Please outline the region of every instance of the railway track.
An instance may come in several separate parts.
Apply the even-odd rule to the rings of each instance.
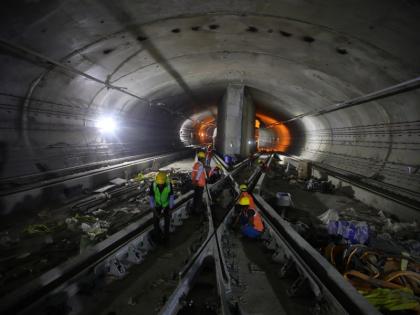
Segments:
[[[141,307],[142,313],[149,313],[170,314],[194,314],[206,312],[206,314],[245,314],[255,312],[266,314],[281,313],[306,314],[310,312],[317,314],[380,314],[362,297],[311,247],[258,195],[264,176],[260,167],[245,161],[231,170],[225,169],[225,177],[205,190],[206,207],[205,220],[196,226],[197,220],[189,217],[189,204],[192,196],[191,192],[176,200],[176,208],[172,211],[171,231],[193,230],[185,232],[181,242],[168,252],[182,251],[183,246],[189,248],[186,257],[170,256],[168,261],[161,261],[165,254],[165,248],[157,248],[150,239],[152,213],[148,214],[103,242],[98,244],[83,254],[61,265],[6,296],[0,302],[0,313],[5,314],[49,314],[46,310],[71,314],[89,314],[93,313],[114,314],[131,313]],[[255,198],[266,228],[261,241],[255,242],[244,240],[230,228],[235,203],[239,195],[238,185],[246,181],[256,193]],[[166,268],[172,275],[165,280],[159,281],[158,276],[143,284],[143,279],[154,273],[153,269]],[[154,294],[162,294],[161,302],[156,308],[149,305]],[[124,300],[119,311],[114,311],[118,300]],[[147,292],[138,293],[139,285],[144,287]],[[79,298],[87,289],[88,299]],[[137,291],[123,295],[124,290]],[[114,292],[108,296],[101,291]],[[266,156],[268,165],[271,161],[271,157]],[[111,284],[107,281],[111,276],[113,280]],[[178,260],[183,260],[181,268]],[[112,285],[116,291],[109,290]]]

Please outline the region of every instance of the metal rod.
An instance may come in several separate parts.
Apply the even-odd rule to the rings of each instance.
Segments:
[[[124,88],[115,86],[107,82],[90,75],[78,70],[73,67],[63,64],[49,57],[43,55],[37,52],[19,45],[13,44],[6,41],[0,39],[0,45],[1,45],[7,48],[22,52],[22,53],[33,56],[56,66],[68,71],[84,77],[88,79],[96,82],[101,84],[110,89],[113,89],[130,96],[145,102],[150,103],[150,100],[139,96],[133,93],[128,91]]]
[[[287,120],[281,121],[267,126],[267,129],[277,125],[289,123],[298,119],[309,116],[314,116],[321,115],[342,109],[369,102],[375,100],[385,98],[394,95],[400,94],[420,87],[420,77],[415,78],[395,85],[364,95],[360,96],[350,100],[327,106],[321,109],[317,110],[313,110],[306,113],[295,116]]]
[[[16,44],[13,44],[2,39],[0,39],[0,45],[8,49],[11,49],[37,58],[54,65],[65,70],[76,74],[84,77],[88,79],[101,84],[106,87],[117,91],[124,94],[128,95],[148,104],[150,106],[152,106],[152,100],[139,96],[129,91],[125,88],[115,86],[106,81],[104,81],[72,67],[57,61],[53,59],[28,48],[26,48]],[[194,122],[194,120],[188,117],[184,114],[170,109],[166,107],[159,107],[163,110],[173,115],[176,115],[185,119],[190,120]],[[162,103],[160,104],[167,105]]]

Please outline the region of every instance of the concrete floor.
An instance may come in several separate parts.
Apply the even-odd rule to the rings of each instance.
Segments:
[[[103,279],[103,283],[94,287],[90,292],[76,295],[71,301],[71,305],[76,306],[70,314],[102,314],[106,315],[115,314],[156,314],[163,305],[178,283],[177,278],[178,273],[192,253],[191,249],[201,245],[201,238],[207,236],[207,224],[202,223],[198,217],[191,217],[171,235],[169,243],[166,246],[160,245],[152,252],[147,255],[145,261],[138,265],[134,266],[129,269],[129,273],[124,279],[114,279],[108,275],[106,279]]]
[[[298,297],[290,298],[286,292],[293,280],[279,277],[280,266],[271,259],[273,252],[264,247],[261,241],[252,240],[242,237],[239,232],[231,231],[227,231],[226,235],[229,240],[228,246],[231,251],[229,261],[233,266],[231,273],[234,279],[233,294],[241,309],[246,314],[310,314],[312,310],[311,307],[313,302],[310,297]]]
[[[14,289],[65,261],[77,255],[87,246],[95,244],[103,240],[109,235],[117,232],[129,224],[139,219],[149,208],[146,190],[149,184],[145,183],[142,187],[143,191],[136,191],[126,198],[108,201],[98,207],[104,211],[98,215],[91,213],[81,213],[72,211],[70,206],[66,205],[59,208],[46,208],[31,212],[27,212],[23,215],[23,211],[12,213],[0,221],[0,234],[2,241],[0,248],[3,254],[0,260],[0,296]],[[92,241],[84,239],[82,245],[82,232],[79,227],[81,223],[80,221],[75,230],[70,230],[64,221],[68,218],[73,217],[77,214],[86,215],[105,221],[109,223],[108,231],[103,235],[96,238]],[[185,159],[167,165],[161,168],[177,174],[191,171],[193,159]],[[35,224],[43,224],[50,228],[50,232],[31,235],[27,235],[23,232],[26,227]],[[190,189],[189,185],[175,185],[174,190],[179,194],[184,193]]]

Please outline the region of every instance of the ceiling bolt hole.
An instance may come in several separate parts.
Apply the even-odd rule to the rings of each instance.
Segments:
[[[174,28],[176,29],[172,29],[171,32],[174,33],[179,33],[180,31],[180,29],[178,28]]]
[[[314,42],[315,40],[313,37],[309,36],[305,36],[301,39],[303,39],[303,41],[310,43]]]
[[[284,31],[280,31],[280,34],[285,37],[289,37],[293,35],[292,34],[288,32]]]
[[[337,53],[344,55],[348,53],[346,49],[342,48],[336,48]]]
[[[195,31],[199,31],[200,30],[200,26],[194,26],[190,28],[192,29],[191,30]]]
[[[220,26],[216,24],[212,24],[208,26],[210,27],[209,28],[212,30],[218,29]]]
[[[258,32],[258,29],[257,28],[253,26],[249,26],[246,31],[249,32],[254,32],[252,33]]]

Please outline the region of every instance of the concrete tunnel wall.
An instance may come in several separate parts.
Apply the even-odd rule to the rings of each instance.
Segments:
[[[220,99],[228,83],[240,83],[248,87],[255,102],[264,106],[259,109],[271,113],[281,120],[374,91],[418,76],[420,67],[420,41],[418,36],[420,9],[419,2],[386,0],[368,1],[202,1],[99,1],[5,1],[2,5],[0,59],[2,74],[0,78],[0,121],[2,129],[0,143],[0,178],[8,178],[148,152],[172,149],[180,145],[179,128],[188,117],[208,109],[205,105],[208,96]],[[303,158],[316,161],[399,187],[413,198],[417,198],[420,190],[419,151],[420,120],[419,91],[410,92],[318,116],[305,117],[298,122],[299,128],[292,128],[293,152]],[[102,114],[111,114],[117,117],[121,128],[115,137],[103,139],[94,127],[95,119]],[[60,62],[63,67],[11,48],[10,44],[19,45]],[[141,99],[123,93],[63,68],[70,67],[137,96]]]

